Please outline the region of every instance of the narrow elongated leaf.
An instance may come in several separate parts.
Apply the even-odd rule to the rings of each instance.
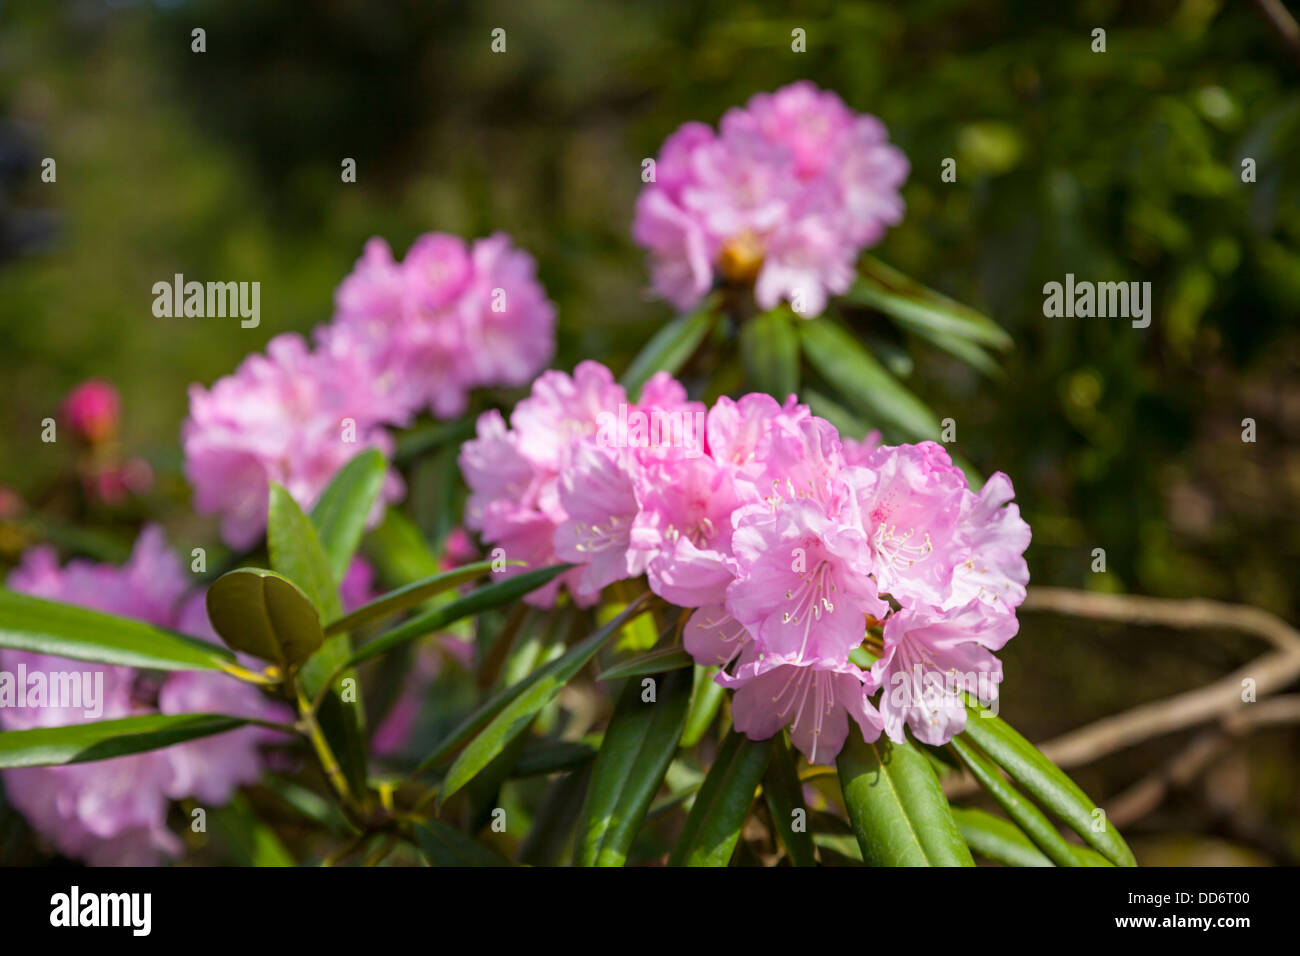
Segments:
[[[393,458],[396,463],[405,463],[413,459],[451,444],[458,446],[468,439],[474,437],[475,425],[472,418],[446,422],[430,422],[405,430],[398,436]]]
[[[971,855],[959,832],[938,779],[927,758],[911,744],[894,744],[883,737],[868,744],[852,729],[837,761],[846,807],[866,864],[877,866],[974,866]]]
[[[517,778],[548,775],[553,773],[572,770],[590,763],[597,754],[597,749],[587,744],[573,741],[550,741],[524,750],[515,764],[511,776]]]
[[[460,789],[502,751],[506,745],[529,726],[538,713],[591,659],[605,642],[620,630],[625,622],[646,604],[643,596],[627,606],[624,612],[559,658],[538,671],[526,681],[527,685],[505,705],[484,729],[461,752],[449,770],[441,788],[440,800],[445,800]]]
[[[717,672],[717,668],[705,668],[697,665],[694,670],[694,688],[690,707],[680,743],[681,748],[694,747],[702,738],[715,719],[725,695],[724,688],[715,682],[714,676]]]
[[[643,702],[641,681],[633,680],[624,688],[594,765],[576,846],[575,863],[585,866],[622,866],[653,799],[676,752],[690,697],[691,679],[687,672],[670,672],[657,682],[655,702]]]
[[[107,664],[159,670],[222,670],[235,664],[234,655],[221,647],[142,622],[0,589],[0,647]]]
[[[1008,866],[1027,867],[1052,867],[1052,863],[1014,823],[974,808],[953,807],[952,811],[964,838],[974,853],[988,859]],[[1089,847],[1068,844],[1075,861],[1074,865],[1081,867],[1114,867],[1112,863]]]
[[[211,585],[206,596],[207,612],[213,627],[224,642],[231,648],[274,663],[284,670],[299,666],[320,648],[324,640],[318,612],[306,595],[288,579],[265,569],[245,568],[226,573]]]
[[[1013,341],[1007,332],[985,315],[925,287],[873,257],[865,257],[861,275],[845,297],[848,302],[874,308],[888,315],[906,328],[950,335],[1004,350],[1011,348]]]
[[[60,765],[102,760],[152,750],[234,729],[249,724],[248,719],[232,716],[200,713],[171,715],[157,714],[55,727],[47,727],[16,731],[0,732],[0,769]]]
[[[293,582],[307,595],[320,614],[322,625],[331,622],[343,614],[337,584],[319,534],[312,523],[282,486],[271,483],[267,535],[268,551],[273,569]]]
[[[988,791],[1007,814],[1056,867],[1076,867],[1077,862],[1068,844],[1044,814],[1001,777],[994,765],[969,742],[958,735],[950,742],[977,781]]]
[[[649,341],[624,373],[620,380],[630,397],[638,395],[643,384],[658,371],[666,371],[673,375],[690,359],[712,326],[716,299],[710,295],[695,311],[678,316],[662,327]]]
[[[571,855],[569,851],[591,776],[591,765],[587,764],[572,773],[561,775],[551,781],[542,797],[532,825],[518,852],[518,861],[531,866],[555,866]]]
[[[314,700],[335,674],[340,678],[323,698],[318,715],[320,725],[354,794],[365,793],[367,776],[364,725],[364,706],[358,689],[353,700],[344,700],[341,681],[355,678],[353,674],[340,670],[350,654],[350,641],[347,633],[338,633],[325,638],[318,649],[301,667],[298,680],[307,699]],[[316,528],[284,488],[272,483],[270,493],[267,536],[268,550],[273,568],[297,584],[310,599],[320,615],[321,623],[326,624],[342,616],[342,605],[334,574]]]
[[[419,851],[433,867],[507,867],[512,865],[509,861],[463,832],[439,820],[428,820],[415,825],[413,829]]]
[[[779,308],[755,317],[744,324],[740,332],[740,349],[746,377],[754,389],[768,393],[782,403],[788,395],[798,392],[800,351],[796,323],[800,321],[788,308]]]
[[[386,593],[330,624],[326,629],[327,634],[350,631],[417,606],[437,595],[490,572],[494,562],[485,560],[431,576]]]
[[[968,717],[964,734],[1013,779],[1032,795],[1037,802],[1067,824],[1098,852],[1117,866],[1135,866],[1135,861],[1129,848],[1115,828],[1107,821],[1093,802],[1067,775],[1053,764],[1028,741],[1002,720],[975,706],[968,706]]]
[[[693,659],[681,646],[669,646],[656,649],[615,664],[599,673],[595,679],[602,681],[611,679],[660,673],[693,666]]]
[[[564,653],[563,634],[563,619],[557,617],[548,622],[548,626],[542,633],[530,635],[522,645],[512,650],[501,676],[502,686],[444,737],[416,768],[412,775],[417,776],[425,773],[441,763],[463,743],[492,720],[505,706],[534,681],[541,679],[546,672],[546,667],[554,663]]]
[[[381,524],[363,539],[364,552],[374,564],[381,580],[391,583],[415,581],[432,577],[442,571],[437,557],[415,524],[400,511],[389,507]]]
[[[1015,867],[1052,867],[1053,863],[1041,852],[1015,824],[981,810],[972,808],[953,807],[952,812],[963,838],[974,853],[992,861]]]
[[[802,323],[801,328],[804,350],[810,362],[850,405],[883,428],[892,428],[910,440],[937,440],[940,434],[938,419],[921,401],[893,377],[844,327],[826,316]]]
[[[543,585],[569,569],[572,565],[564,564],[529,571],[486,586],[452,602],[411,619],[358,648],[347,661],[350,667],[433,632],[440,630],[463,618],[479,614],[486,610],[510,603]]]
[[[378,449],[369,449],[358,454],[340,469],[321,494],[311,512],[311,522],[317,530],[336,585],[341,581],[361,540],[366,521],[378,497],[386,476],[387,463]]]
[[[808,822],[802,787],[798,779],[795,753],[783,731],[772,737],[770,745],[770,759],[763,777],[763,795],[777,832],[791,862],[796,866],[807,867],[816,866],[815,848]]]
[[[668,860],[670,866],[726,866],[730,860],[740,836],[741,830],[770,757],[771,747],[769,741],[753,741],[733,729],[724,741],[696,797],[681,833]]]

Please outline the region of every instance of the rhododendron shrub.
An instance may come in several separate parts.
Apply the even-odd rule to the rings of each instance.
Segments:
[[[155,862],[186,853],[183,811],[224,808],[225,860],[248,863],[716,865],[773,853],[790,864],[973,865],[973,854],[1015,864],[1132,865],[1129,848],[1079,788],[996,715],[1001,697],[1015,694],[997,654],[1017,633],[1032,534],[996,461],[970,463],[947,426],[863,345],[866,324],[892,320],[911,348],[938,347],[986,372],[1010,340],[990,319],[934,293],[864,252],[902,217],[907,162],[877,119],[804,82],[730,110],[715,128],[691,121],[667,138],[635,208],[633,235],[649,252],[652,285],[684,313],[667,321],[620,374],[592,357],[552,370],[557,315],[530,257],[502,233],[472,241],[440,232],[419,237],[400,259],[376,237],[336,290],[334,317],[309,335],[282,334],[209,387],[194,385],[181,439],[195,509],[234,553],[207,552],[191,525],[171,536],[188,569],[148,525],[126,564],[60,559],[48,546],[29,550],[0,593],[0,669],[47,674],[41,693],[0,709],[0,772],[7,797],[52,851],[92,863]],[[99,384],[79,391],[65,413],[88,447],[116,432],[117,395]],[[948,804],[940,778],[967,767],[1010,819]],[[50,696],[78,661],[103,688],[92,705]],[[304,825],[272,833],[263,814],[267,799],[299,809]],[[1067,843],[1048,814],[1087,844]],[[0,676],[0,704],[20,690]]]

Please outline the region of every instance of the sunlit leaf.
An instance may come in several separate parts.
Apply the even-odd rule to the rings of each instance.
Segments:
[[[0,647],[115,665],[160,670],[221,670],[235,664],[234,656],[221,647],[142,622],[0,589]]]

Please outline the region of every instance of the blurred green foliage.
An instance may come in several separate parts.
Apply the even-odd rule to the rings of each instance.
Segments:
[[[807,77],[882,118],[912,162],[907,217],[872,254],[926,283],[995,317],[1016,339],[1002,378],[989,378],[880,322],[876,347],[907,350],[908,385],[957,425],[958,451],[981,470],[1008,472],[1035,537],[1029,555],[1034,582],[1254,602],[1296,621],[1300,533],[1300,67],[1252,4],[1222,0],[907,2],[669,0],[612,4],[586,0],[446,2],[113,3],[6,4],[0,44],[0,107],[10,161],[2,217],[32,210],[57,217],[55,238],[0,267],[0,481],[34,497],[68,465],[61,449],[39,442],[39,423],[73,384],[93,374],[123,389],[127,446],[145,451],[163,476],[174,521],[183,509],[177,442],[189,382],[210,383],[279,331],[304,331],[330,317],[333,290],[372,234],[388,237],[399,256],[419,232],[436,229],[476,236],[504,228],[535,254],[561,320],[559,368],[593,356],[620,370],[670,313],[647,295],[644,263],[628,232],[643,160],[683,121],[712,122],[754,93]],[[173,275],[262,282],[262,326],[247,331],[226,320],[153,318],[151,285]],[[1151,281],[1156,305],[1148,330],[1119,319],[1045,319],[1042,286],[1069,273],[1095,281]],[[1023,640],[1008,650],[1008,680],[1021,668],[1046,679],[1059,667],[1078,682],[1068,712],[1038,726],[1062,730],[1115,703],[1104,667],[1026,662]],[[1162,661],[1171,686],[1145,686],[1142,698],[1181,688],[1190,673],[1221,673],[1235,658],[1219,651]],[[38,157],[57,158],[58,184],[40,183]],[[342,158],[357,159],[358,183],[340,183]],[[507,29],[507,53],[490,53],[490,31]],[[191,28],[207,30],[207,53],[191,53]],[[1089,572],[1095,547],[1106,549],[1107,574]],[[791,52],[793,28],[806,29],[808,53]],[[1258,442],[1242,443],[1242,419],[1257,421]],[[956,158],[957,182],[941,182],[941,163]],[[1106,29],[1106,53],[1092,52],[1092,30]],[[1254,159],[1256,182],[1241,181],[1244,158]]]

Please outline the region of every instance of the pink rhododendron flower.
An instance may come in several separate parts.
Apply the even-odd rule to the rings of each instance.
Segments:
[[[338,286],[334,321],[317,331],[317,338],[328,354],[359,357],[369,382],[390,409],[393,421],[404,422],[426,406],[438,417],[447,418],[464,412],[470,388],[488,385],[518,385],[526,383],[549,361],[554,347],[555,310],[536,277],[535,261],[501,233],[470,243],[450,234],[430,233],[419,237],[399,264],[382,238],[371,239],[352,273]]]
[[[786,300],[805,318],[821,314],[829,295],[843,294],[852,283],[856,256],[902,218],[903,202],[897,191],[909,172],[906,157],[888,142],[884,126],[874,116],[854,114],[836,95],[805,81],[753,97],[745,107],[728,110],[716,132],[701,123],[686,123],[665,141],[656,164],[655,180],[647,185],[637,201],[633,238],[648,250],[655,290],[681,309],[700,301],[719,273],[732,282],[753,282],[757,304],[767,310]]]
[[[733,544],[740,573],[728,588],[726,604],[731,614],[754,634],[766,651],[793,662],[839,662],[864,641],[865,615],[883,617],[889,606],[878,596],[875,583],[869,576],[870,560],[864,533],[851,521],[842,521],[816,500],[798,499],[771,509],[764,505],[751,506],[736,514]]]
[[[795,657],[759,653],[751,649],[736,669],[735,676],[720,675],[719,682],[736,689],[732,704],[734,727],[754,740],[767,739],[788,725],[792,741],[811,763],[832,764],[842,747],[850,730],[848,717],[852,717],[867,742],[877,739],[882,729],[882,719],[868,699],[871,676],[848,661],[811,663]]]
[[[165,826],[169,800],[192,797],[216,806],[227,801],[237,787],[255,781],[264,769],[261,746],[282,737],[271,729],[248,727],[150,752],[77,765],[4,770],[5,789],[11,803],[62,853],[100,865],[149,865],[180,851],[181,843]],[[9,589],[149,622],[215,642],[200,593],[187,593],[190,586],[178,558],[166,546],[160,529],[151,525],[141,532],[129,561],[119,567],[75,559],[61,568],[51,548],[29,550],[6,582]],[[156,713],[216,712],[269,720],[289,720],[289,711],[250,685],[210,672],[166,672],[157,676],[129,668],[86,663],[17,651],[0,651],[0,669],[44,673],[89,672],[102,682],[103,694],[92,717],[85,708],[38,706],[0,708],[0,726],[12,730],[54,726]]]
[[[964,693],[968,692],[985,701],[993,699],[1002,677],[1001,664],[993,653],[1014,636],[1019,625],[1012,613],[988,612],[977,598],[954,612],[930,607],[906,607],[890,616],[884,624],[884,653],[872,668],[873,681],[883,688],[878,705],[887,735],[896,742],[904,742],[904,723],[923,743],[942,744],[964,728],[966,719]]]
[[[1029,530],[1012,501],[1010,481],[998,473],[976,494],[939,444],[880,446],[878,433],[850,442],[791,396],[783,405],[763,394],[719,399],[710,410],[689,401],[683,386],[662,373],[646,383],[641,400],[632,405],[606,368],[586,361],[572,375],[547,372],[507,422],[495,410],[480,417],[477,438],[463,446],[460,461],[471,492],[465,521],[488,544],[535,567],[566,560],[578,566],[527,599],[540,607],[552,604],[565,584],[580,605],[595,604],[606,584],[644,574],[648,588],[673,605],[694,610],[683,628],[682,643],[699,665],[719,668],[716,681],[735,690],[733,712],[737,729],[760,740],[787,726],[800,750],[814,762],[832,762],[850,731],[850,716],[868,741],[884,730],[901,741],[906,727],[927,744],[944,742],[964,726],[963,690],[988,696],[1002,676],[994,653],[1016,632],[1015,608],[1024,597]],[[866,671],[849,657],[883,621],[883,643],[876,666]],[[694,132],[688,142],[673,145],[683,155],[710,141]],[[702,441],[680,424],[697,416],[704,420]]]
[[[110,438],[116,433],[120,417],[120,399],[116,388],[107,382],[96,380],[89,380],[76,387],[64,400],[61,415],[77,436],[90,444],[97,444]]]
[[[190,388],[190,414],[182,429],[186,475],[195,489],[195,507],[200,513],[221,515],[223,539],[234,548],[250,547],[265,529],[269,482],[281,483],[301,507],[308,510],[337,471],[365,448],[372,447],[391,455],[393,441],[380,424],[392,415],[370,388],[366,376],[349,362],[321,352],[311,352],[302,337],[286,333],[271,340],[266,355],[249,356],[233,374],[217,381],[209,390],[197,385]],[[396,472],[390,472],[381,497],[387,502],[400,498],[404,488]]]
[[[939,605],[948,600],[959,550],[955,528],[967,489],[965,475],[952,464],[947,452],[934,442],[878,448],[850,475],[873,557],[874,572],[882,591],[903,602],[923,602]]]

